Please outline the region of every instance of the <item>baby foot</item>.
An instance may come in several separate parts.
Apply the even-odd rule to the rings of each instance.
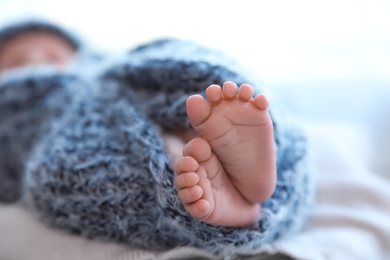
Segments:
[[[186,144],[183,150],[183,157],[175,164],[175,171],[178,175],[174,183],[179,190],[178,194],[186,209],[192,216],[207,223],[224,226],[245,226],[251,224],[259,218],[260,212],[260,204],[254,204],[246,201],[233,184],[215,154],[211,151],[211,147],[206,139],[198,137]]]
[[[191,96],[187,101],[187,114],[190,122],[197,134],[209,141],[212,150],[221,162],[221,164],[231,180],[245,199],[252,203],[264,202],[273,194],[276,183],[276,158],[275,153],[272,122],[267,109],[269,104],[268,100],[263,94],[259,94],[253,99],[254,90],[250,85],[244,84],[240,87],[237,95],[237,85],[232,82],[227,82],[223,85],[223,89],[216,85],[209,86],[206,91],[207,101],[201,96],[197,95]]]
[[[253,212],[257,212],[257,218],[259,213],[259,203],[266,201],[274,193],[276,182],[276,160],[275,155],[272,122],[267,110],[269,103],[266,97],[262,93],[253,98],[254,89],[246,83],[240,87],[237,96],[237,86],[231,82],[226,82],[222,89],[216,85],[210,86],[206,91],[207,101],[200,95],[191,96],[187,102],[187,111],[188,117],[194,129],[210,147],[210,156],[206,165],[203,157],[198,159],[196,149],[183,154],[188,156],[183,158],[177,164],[176,171],[179,175],[177,183],[179,190],[179,195],[190,214],[206,222],[218,225],[235,226],[247,225],[255,220]],[[185,177],[179,178],[184,172],[187,177],[188,182],[179,181]],[[193,145],[191,141],[186,147],[187,151]],[[218,211],[222,212],[224,217],[220,219]],[[216,166],[210,167],[211,161]],[[202,150],[207,150],[204,144]],[[206,213],[203,217],[201,213]]]

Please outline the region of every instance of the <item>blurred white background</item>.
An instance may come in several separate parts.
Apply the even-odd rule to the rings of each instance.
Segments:
[[[123,50],[159,37],[174,37],[193,40],[202,44],[222,49],[251,69],[257,72],[276,94],[297,116],[311,121],[312,123],[330,121],[335,124],[352,124],[351,131],[357,131],[362,127],[369,132],[372,138],[371,142],[373,149],[361,151],[370,155],[373,167],[376,171],[390,174],[390,120],[390,0],[329,0],[325,1],[303,0],[277,0],[273,1],[251,0],[232,1],[212,0],[183,1],[177,0],[110,1],[72,0],[63,1],[45,0],[0,0],[0,25],[28,16],[42,16],[62,25],[84,37],[95,47],[104,50]]]

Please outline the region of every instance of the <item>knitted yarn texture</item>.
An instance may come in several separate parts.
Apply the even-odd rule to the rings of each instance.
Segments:
[[[23,180],[22,193],[26,201],[36,208],[43,220],[53,226],[90,238],[122,242],[137,248],[163,250],[186,245],[199,247],[221,256],[240,254],[249,254],[258,248],[300,228],[303,223],[313,197],[313,185],[312,174],[307,162],[308,153],[305,135],[277,113],[274,107],[270,106],[270,113],[274,123],[274,133],[277,157],[277,187],[272,197],[262,205],[262,218],[247,228],[220,227],[201,222],[187,213],[178,197],[174,184],[175,173],[166,153],[155,125],[167,131],[190,127],[186,114],[185,100],[192,94],[205,95],[204,90],[211,84],[221,84],[229,80],[238,84],[247,83],[252,84],[258,93],[265,91],[262,85],[247,71],[221,53],[189,42],[174,40],[160,40],[138,47],[105,67],[93,78],[83,77],[82,69],[75,73],[54,73],[35,76],[29,75],[0,84],[0,172],[1,178]],[[0,197],[4,197],[4,189],[1,184]]]

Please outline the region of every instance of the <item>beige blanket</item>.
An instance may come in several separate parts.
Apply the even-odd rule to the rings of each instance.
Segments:
[[[334,259],[375,260],[390,259],[390,181],[380,177],[369,170],[365,162],[364,151],[368,150],[364,132],[356,132],[357,128],[349,127],[333,127],[323,125],[309,129],[312,142],[313,160],[318,169],[317,185],[318,183],[317,203],[305,228],[301,233],[265,246],[259,249],[258,253],[265,252],[271,255],[281,253],[297,259],[319,260],[326,259]],[[88,259],[94,260],[105,259],[119,260],[146,259],[205,259],[213,257],[207,253],[195,248],[182,248],[162,253],[156,253],[132,249],[122,245],[112,243],[93,241],[63,233],[46,227],[37,220],[31,212],[25,209],[20,205],[0,205],[0,260],[7,260],[26,259],[30,260],[61,259],[83,260]],[[249,259],[269,259],[264,254]]]

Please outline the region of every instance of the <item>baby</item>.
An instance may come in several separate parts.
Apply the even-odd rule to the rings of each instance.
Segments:
[[[76,38],[67,32],[49,23],[29,22],[27,26],[23,23],[11,25],[5,28],[0,31],[0,81],[7,78],[6,75],[17,73],[25,69],[34,71],[43,65],[51,67],[58,71],[64,70],[69,65],[70,65],[75,57],[80,45]],[[26,136],[19,132],[19,140],[23,140],[22,147],[18,146],[7,136],[0,137],[0,156],[5,157],[0,165],[0,197],[0,201],[9,202],[17,200],[20,196],[20,192],[24,165],[25,160],[32,143],[34,143],[38,137],[36,132],[33,138]],[[11,118],[4,115],[8,112],[9,103],[5,102],[2,112],[1,124],[2,122],[4,130]],[[38,112],[36,117],[30,117],[28,121],[40,122]],[[12,116],[17,122],[17,109],[13,108],[13,112]],[[7,96],[7,88],[3,88],[0,95]],[[41,94],[37,93],[32,99],[38,100]],[[15,124],[26,124],[26,119]],[[28,109],[33,109],[32,104],[27,103]],[[58,111],[53,111],[53,115],[58,115]],[[18,155],[12,157],[13,151]],[[24,96],[19,91],[18,96]],[[26,104],[27,100],[22,101]]]
[[[249,85],[245,84],[240,87],[237,95],[237,86],[231,82],[226,82],[223,86],[213,85],[206,89],[207,101],[200,95],[191,96],[187,101],[187,114],[193,128],[200,137],[195,138],[185,145],[183,152],[184,157],[176,163],[175,170],[178,175],[175,182],[178,189],[180,198],[191,215],[205,222],[217,225],[230,226],[246,226],[258,220],[260,213],[260,204],[269,199],[275,190],[276,180],[276,164],[272,122],[267,110],[269,103],[266,97],[262,93],[253,98],[254,89]]]
[[[182,245],[191,245],[205,248],[215,253],[232,249],[229,244],[243,247],[236,252],[246,253],[264,243],[274,240],[291,227],[299,226],[302,221],[293,218],[294,214],[301,215],[308,202],[301,197],[309,193],[306,175],[302,162],[305,155],[303,138],[292,131],[284,132],[286,128],[276,128],[268,110],[269,101],[263,93],[254,95],[255,90],[251,85],[241,82],[240,86],[221,78],[241,78],[227,69],[202,62],[176,61],[170,49],[175,53],[184,43],[173,41],[158,41],[148,45],[142,46],[129,53],[130,64],[120,64],[97,78],[104,94],[86,105],[104,102],[78,115],[83,122],[72,121],[72,112],[62,128],[48,146],[47,151],[37,150],[43,154],[43,164],[31,173],[27,181],[32,181],[33,197],[38,208],[47,215],[55,225],[89,237],[113,238],[140,247],[164,249]],[[23,27],[0,33],[0,73],[29,66],[48,65],[65,73],[67,67],[77,61],[80,47],[76,40],[55,26],[38,25]],[[185,127],[184,121],[188,120],[192,127],[185,130],[179,127],[171,129],[182,142],[182,156],[175,158],[173,154],[176,192],[171,192],[170,166],[165,166],[159,148],[149,147],[160,143],[148,131],[148,124],[137,126],[140,119],[127,119],[136,112],[130,105],[138,102],[132,95],[148,90],[146,114],[161,126],[179,125]],[[177,88],[182,77],[190,92],[185,104],[187,118],[181,119],[180,101],[186,90]],[[110,101],[111,85],[124,84],[124,92],[119,92],[119,100]],[[136,156],[141,166],[120,164]],[[193,49],[196,57],[197,45],[184,44],[184,51]],[[145,190],[131,193],[122,187],[129,186]],[[204,77],[220,84],[201,85]],[[72,124],[79,125],[85,137],[80,139],[77,128],[73,128]],[[172,151],[172,144],[166,139],[165,151]],[[75,165],[66,166],[63,162],[76,160]],[[88,164],[88,156],[93,156],[88,167],[78,165]],[[155,151],[149,155],[143,156],[147,149]],[[111,162],[99,162],[103,158],[110,158]],[[142,178],[145,183],[137,185],[137,179]],[[180,199],[182,206],[176,206],[176,198]],[[145,173],[137,176],[138,172],[142,171],[148,165]],[[97,150],[90,155],[90,146]],[[78,146],[65,147],[69,142]],[[129,142],[130,147],[118,147]],[[164,119],[168,112],[170,123]],[[135,205],[136,209],[132,209],[125,205]],[[51,166],[51,160],[59,165]],[[171,84],[171,78],[178,80]],[[302,183],[300,189],[294,188]]]
[[[23,31],[7,35],[7,32],[3,33],[5,34],[0,42],[0,72],[10,69],[13,69],[24,66],[38,65],[42,64],[56,66],[54,67],[62,68],[70,63],[76,54],[77,48],[77,44],[68,40],[54,29],[45,28],[45,30],[39,30]]]
[[[276,182],[276,164],[272,122],[267,110],[269,103],[264,94],[260,94],[253,98],[254,90],[250,85],[245,84],[240,87],[237,95],[237,86],[232,82],[226,82],[222,88],[217,85],[209,86],[206,91],[207,101],[200,95],[191,96],[187,102],[187,111],[189,119],[195,131],[199,136],[186,144],[183,150],[183,157],[175,164],[175,171],[178,175],[175,184],[179,191],[178,195],[189,213],[196,218],[208,223],[225,226],[246,226],[255,222],[260,216],[260,203],[265,202],[274,193]],[[78,50],[57,34],[49,31],[36,31],[32,30],[13,37],[2,43],[0,50],[0,72],[28,65],[49,65],[62,69],[71,63]]]

